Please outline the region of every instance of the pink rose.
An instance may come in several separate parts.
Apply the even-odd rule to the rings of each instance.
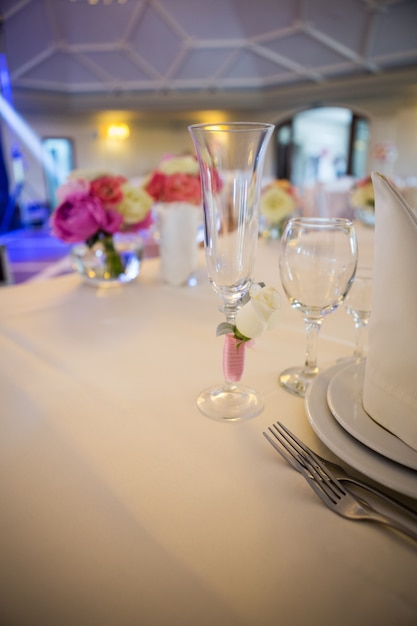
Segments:
[[[216,168],[207,166],[206,164],[203,164],[204,172],[204,178],[206,182],[205,184],[210,188],[213,193],[217,193],[221,190],[222,186],[222,182],[219,174]]]
[[[149,228],[153,223],[154,222],[152,214],[152,211],[149,211],[145,218],[139,222],[125,226],[124,230],[127,231],[132,231],[145,230]]]
[[[68,197],[83,196],[89,193],[90,187],[90,182],[85,179],[70,179],[64,184],[59,187],[57,191],[57,197],[60,202],[64,202]]]
[[[81,241],[85,241],[94,235],[100,230],[110,233],[117,232],[120,228],[123,220],[123,216],[112,210],[106,210],[97,197],[85,196],[81,197],[76,195],[69,198],[57,207],[51,217],[51,223],[52,231],[57,238],[70,243],[75,243]]]
[[[96,196],[102,203],[104,207],[109,208],[114,207],[122,201],[123,197],[123,193],[120,186],[127,180],[123,177],[119,176],[112,176],[102,176],[92,181],[91,184],[90,191],[91,195]]]
[[[198,204],[201,202],[201,187],[199,178],[190,176],[186,174],[177,173],[167,177],[164,187],[163,200],[167,202],[183,201]]]
[[[101,226],[101,230],[102,230],[109,234],[113,234],[121,230],[123,222],[123,215],[115,210],[111,209],[105,209],[102,217]]]
[[[145,189],[150,196],[156,201],[163,200],[163,192],[165,183],[167,176],[159,171],[155,171],[146,185]]]

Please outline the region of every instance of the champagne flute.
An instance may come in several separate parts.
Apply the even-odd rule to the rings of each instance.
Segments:
[[[222,303],[221,310],[225,315],[227,322],[233,325],[243,296],[247,293],[251,284],[258,239],[258,219],[263,166],[267,145],[275,127],[271,124],[257,123],[232,122],[216,124],[199,124],[190,126],[189,131],[193,140],[200,167],[204,214],[205,257],[208,275],[212,286]],[[201,412],[209,417],[231,421],[253,417],[262,411],[263,403],[257,392],[233,380],[227,380],[227,368],[223,368],[225,379],[224,383],[210,387],[198,396],[197,405]]]
[[[368,267],[358,267],[353,283],[345,302],[346,310],[348,314],[352,316],[355,329],[355,346],[353,355],[356,360],[362,359],[365,355],[366,336],[367,328],[371,314],[372,296],[372,268]]]
[[[279,381],[284,388],[295,395],[304,397],[309,385],[319,372],[317,361],[317,346],[318,336],[324,317],[336,309],[346,298],[355,275],[358,255],[356,234],[351,220],[339,218],[291,218],[284,231],[281,242],[279,265],[282,285],[292,307],[300,311],[304,319],[307,337],[306,357],[304,366],[290,368],[281,373]]]

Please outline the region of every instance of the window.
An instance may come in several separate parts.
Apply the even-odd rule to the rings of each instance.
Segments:
[[[65,180],[74,167],[73,156],[73,148],[72,141],[67,138],[43,138],[42,143],[44,170],[48,201],[52,211],[57,205],[56,190]]]
[[[299,113],[279,124],[276,132],[277,142],[277,177],[290,179],[293,184],[302,187],[319,182],[328,183],[344,176],[360,177],[366,175],[369,135],[369,123],[367,119],[357,115],[349,109],[341,107],[316,107]]]

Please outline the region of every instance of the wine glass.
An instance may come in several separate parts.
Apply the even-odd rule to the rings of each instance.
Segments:
[[[319,371],[317,363],[317,343],[319,331],[325,316],[335,310],[344,300],[349,290],[355,275],[358,255],[356,234],[352,222],[342,218],[300,218],[290,218],[284,231],[281,241],[279,265],[282,285],[292,307],[300,311],[304,319],[307,337],[306,359],[304,366],[290,368],[281,373],[279,381],[284,388],[295,395],[304,397],[308,387]]]
[[[274,125],[262,123],[233,122],[229,123],[191,125],[189,129],[196,151],[200,168],[203,200],[205,256],[208,275],[212,286],[222,303],[221,310],[225,315],[227,322],[233,325],[243,296],[247,293],[251,284],[258,239],[258,219],[263,166],[267,145],[274,129]],[[231,421],[253,417],[262,411],[263,403],[257,392],[235,381],[227,380],[227,369],[223,367],[225,380],[222,384],[212,386],[198,396],[197,405],[201,412],[209,417]]]
[[[358,267],[353,283],[345,301],[345,305],[347,313],[352,316],[355,328],[355,346],[353,355],[356,360],[362,359],[365,354],[366,336],[367,328],[371,314],[372,294],[372,268],[368,267]]]

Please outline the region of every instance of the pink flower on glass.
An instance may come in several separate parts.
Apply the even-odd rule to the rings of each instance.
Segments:
[[[163,201],[170,202],[180,201],[198,204],[201,202],[201,187],[199,177],[192,177],[186,174],[177,173],[179,174],[174,174],[166,178],[163,193]]]
[[[123,198],[123,193],[120,186],[127,180],[123,177],[119,176],[109,176],[102,176],[96,179],[91,182],[90,192],[100,200],[106,208],[112,208],[121,202]]]
[[[223,371],[226,382],[240,382],[244,369],[245,359],[245,343],[237,339],[231,334],[226,334],[224,339],[223,354]]]
[[[120,228],[123,220],[123,216],[112,210],[106,210],[101,203],[99,199],[91,196],[78,196],[77,195],[69,198],[57,207],[51,217],[51,223],[52,231],[57,238],[70,243],[74,243],[87,240],[101,230],[110,233],[117,232]]]

